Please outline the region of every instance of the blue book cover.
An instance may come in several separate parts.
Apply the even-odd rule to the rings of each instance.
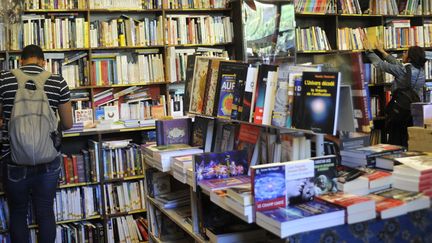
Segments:
[[[239,150],[235,151],[230,151],[218,153],[207,153],[195,155],[194,154],[195,170],[197,173],[197,181],[205,180],[214,179],[219,179],[231,177],[247,175],[248,171],[247,152],[244,150]]]
[[[274,166],[254,169],[252,175],[252,179],[254,198],[256,209],[258,211],[273,209],[281,207],[285,207],[287,205],[286,196],[286,186],[285,175],[286,169],[285,165],[277,165],[279,166]]]
[[[234,97],[234,90],[236,78],[236,75],[223,75],[221,79],[221,87],[218,106],[217,117],[221,118],[225,118],[227,119],[231,118],[231,114],[233,101]]]
[[[182,118],[184,119],[161,120],[156,120],[157,142],[158,146],[162,145],[177,144],[190,144],[191,140],[191,129],[192,125],[191,118]]]
[[[264,211],[261,213],[278,222],[282,223],[309,217],[316,216],[322,214],[330,213],[343,210],[343,209],[325,202],[315,201],[312,201],[304,203],[295,205],[287,207],[274,209],[272,210]]]
[[[270,164],[265,166],[260,166],[252,167],[252,186],[254,194],[254,198],[257,211],[263,211],[280,207],[285,207],[288,205],[298,204],[313,200],[315,194],[314,185],[314,162],[311,160],[300,160],[283,163]]]

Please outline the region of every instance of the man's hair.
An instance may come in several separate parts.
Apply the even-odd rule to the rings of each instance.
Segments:
[[[419,69],[424,67],[425,61],[426,63],[425,53],[424,49],[418,46],[413,46],[408,49],[408,57],[410,61],[411,64],[415,67]]]
[[[43,51],[42,50],[39,46],[35,45],[27,45],[23,50],[21,54],[21,59],[24,60],[34,57],[39,58],[37,59],[45,60]]]

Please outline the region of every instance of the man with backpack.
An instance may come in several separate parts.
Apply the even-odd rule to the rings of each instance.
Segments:
[[[392,94],[392,98],[387,105],[386,110],[386,129],[388,137],[387,141],[390,144],[399,145],[407,147],[408,137],[407,127],[412,126],[412,119],[410,107],[411,103],[422,101],[423,95],[423,87],[425,83],[425,76],[424,67],[426,60],[423,48],[416,46],[409,47],[408,50],[403,53],[402,60],[403,63],[399,62],[396,58],[389,54],[385,51],[381,42],[377,43],[376,48],[382,55],[384,60],[378,57],[373,51],[370,43],[366,40],[363,47],[368,50],[367,55],[374,66],[381,70],[394,76],[394,80],[391,88]]]
[[[27,217],[30,197],[34,208],[39,231],[38,242],[49,243],[54,242],[56,237],[56,228],[53,204],[59,177],[61,160],[60,153],[60,129],[68,129],[72,127],[72,115],[69,89],[66,82],[61,76],[52,74],[44,70],[45,62],[43,51],[39,46],[29,45],[24,48],[21,55],[21,68],[0,73],[0,101],[2,124],[2,142],[1,159],[4,175],[4,185],[10,213],[9,231],[12,242],[23,243],[29,242],[29,231],[27,223]]]

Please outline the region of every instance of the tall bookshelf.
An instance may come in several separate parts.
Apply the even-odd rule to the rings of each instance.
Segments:
[[[211,1],[220,4],[213,9],[210,5],[188,6],[167,6],[168,1],[157,0],[151,1],[136,1],[137,5],[125,5],[134,1],[132,1],[112,7],[103,7],[99,5],[91,5],[92,2],[106,2],[93,0],[87,1],[82,0],[74,1],[74,5],[67,5],[65,1],[49,1],[52,5],[44,4],[48,1],[30,1],[25,1],[23,16],[21,23],[8,29],[8,40],[12,38],[24,38],[25,24],[31,22],[29,19],[34,19],[33,23],[39,24],[44,22],[41,18],[51,19],[55,22],[56,18],[67,19],[72,22],[79,18],[83,20],[85,25],[83,35],[85,39],[71,45],[73,40],[72,36],[62,35],[63,40],[69,39],[68,48],[64,42],[54,48],[43,48],[46,55],[53,58],[62,59],[83,53],[87,59],[87,65],[80,70],[88,74],[88,83],[70,86],[70,91],[87,91],[90,95],[89,100],[92,104],[93,114],[95,116],[94,95],[112,88],[114,93],[130,87],[136,86],[150,89],[152,98],[164,95],[167,99],[171,91],[184,89],[184,80],[180,79],[168,78],[170,69],[177,67],[168,65],[168,52],[175,50],[195,51],[199,48],[205,48],[211,52],[215,49],[224,50],[230,58],[238,58],[242,52],[240,35],[234,34],[231,41],[214,41],[207,43],[189,41],[181,44],[169,42],[167,38],[168,33],[167,24],[169,18],[173,16],[187,17],[191,16],[200,21],[204,16],[225,18],[229,17],[235,29],[240,25],[241,18],[240,9],[236,7],[238,3],[226,1]],[[152,81],[128,83],[97,84],[93,74],[92,63],[101,58],[114,58],[118,55],[125,55],[130,61],[138,55],[147,54],[159,54],[163,63],[161,72],[163,79]],[[97,21],[101,22],[121,19],[125,21],[129,18],[140,20],[159,21],[159,26],[162,34],[157,42],[132,45],[103,45],[91,43],[91,24]],[[134,127],[93,128],[82,131],[64,134],[62,152],[67,155],[80,153],[81,149],[89,149],[89,140],[95,141],[100,148],[104,141],[127,138],[140,145],[155,127],[153,119],[149,119],[145,126]],[[60,221],[56,224],[78,223],[87,221],[100,223],[103,225],[105,242],[108,242],[109,219],[129,215],[145,215],[145,208],[122,213],[108,213],[103,196],[102,195],[100,213],[89,218]],[[101,177],[97,182],[72,183],[60,186],[58,190],[80,188],[91,186],[99,188],[101,195],[107,194],[105,187],[109,184],[122,184],[126,182],[143,182],[144,174],[130,177],[108,180]],[[0,69],[8,70],[16,67],[22,46],[15,43],[0,51]],[[165,104],[166,116],[170,115],[170,104],[168,100]],[[32,225],[31,229],[37,229],[37,225]],[[43,44],[39,42],[28,42],[34,44]],[[99,156],[102,156],[102,151],[98,150]],[[20,36],[13,35],[22,31]],[[8,233],[4,229],[0,234]],[[0,197],[4,196],[3,192],[0,192]],[[202,1],[203,4],[210,1]],[[128,42],[127,37],[124,42]],[[75,102],[79,100],[71,100]]]

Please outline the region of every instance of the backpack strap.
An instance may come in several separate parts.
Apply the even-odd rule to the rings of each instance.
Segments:
[[[46,82],[52,74],[49,72],[45,70],[38,74],[34,75],[30,75],[25,73],[20,69],[14,69],[10,71],[16,78],[17,79],[18,89],[25,89],[25,86],[28,81],[32,80],[37,89],[42,90],[44,90],[44,86]]]

